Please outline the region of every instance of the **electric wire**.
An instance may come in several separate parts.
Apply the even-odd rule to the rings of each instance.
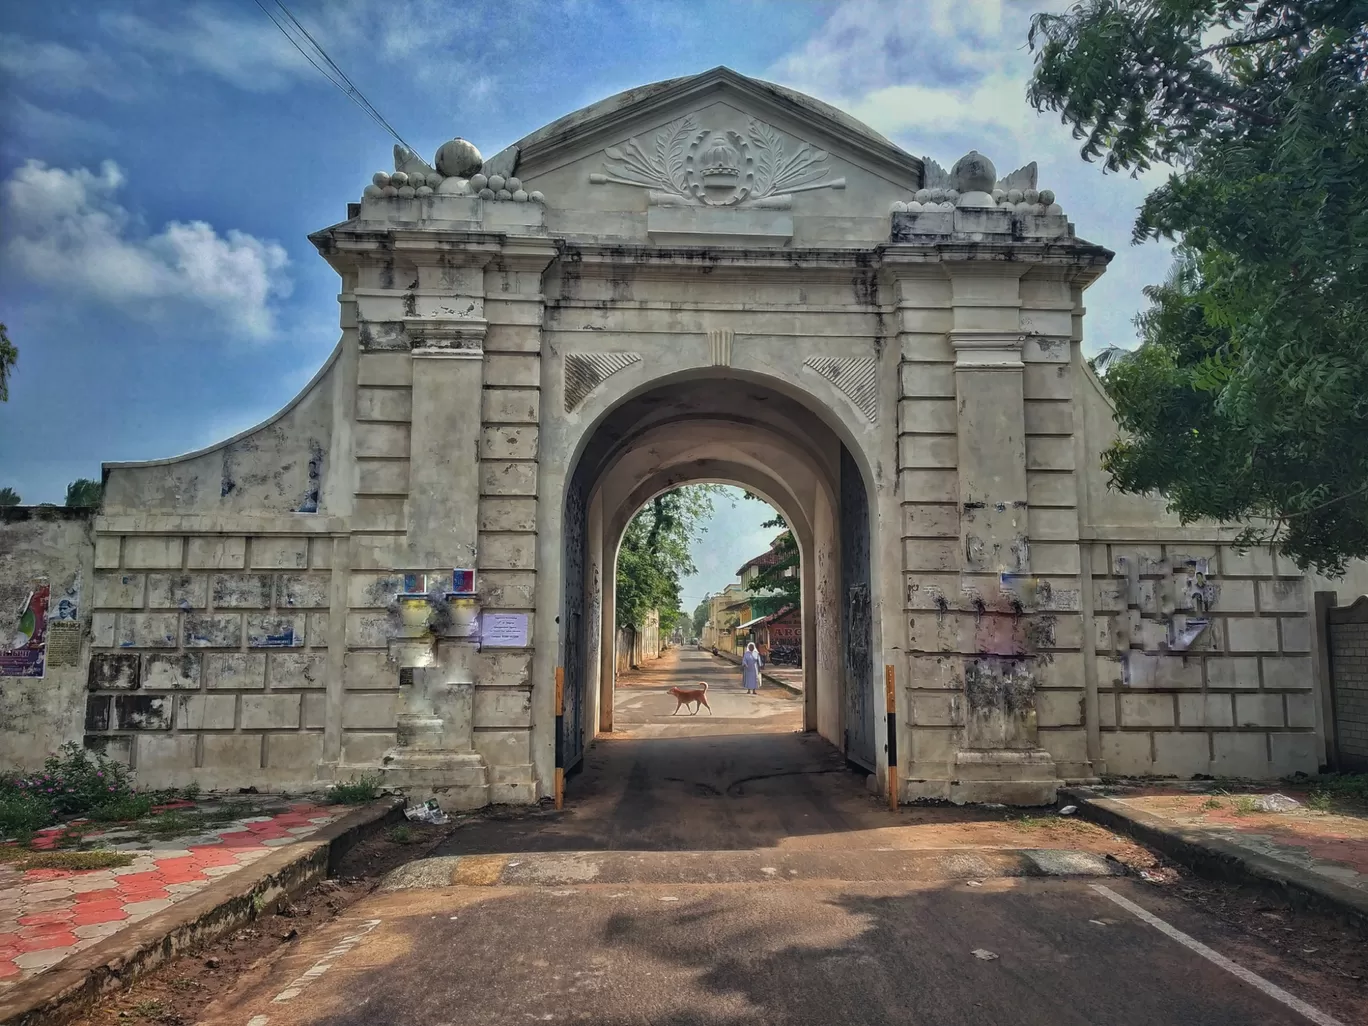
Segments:
[[[364,112],[380,127],[411,152],[417,151],[398,133],[356,86],[280,0],[275,0],[275,4],[287,19],[308,42],[327,67],[321,65],[266,5],[262,0],[255,0],[257,5],[309,64]]]

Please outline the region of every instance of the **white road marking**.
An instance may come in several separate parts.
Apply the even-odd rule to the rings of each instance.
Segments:
[[[272,1003],[281,1003],[286,1002],[299,995],[306,987],[332,968],[335,960],[343,956],[359,943],[365,936],[380,924],[382,920],[374,919],[363,921],[357,931],[346,936],[317,962],[272,999]],[[252,1020],[247,1026],[263,1026],[267,1021],[265,1017],[256,1017],[262,1021]]]
[[[1346,1026],[1342,1022],[1312,1006],[1184,933],[1103,884],[1093,884],[1092,889],[1192,951],[1300,1014],[1318,1026]]]

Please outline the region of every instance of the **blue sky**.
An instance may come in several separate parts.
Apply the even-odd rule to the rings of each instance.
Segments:
[[[391,166],[391,140],[305,62],[251,0],[51,2],[7,6],[0,48],[0,316],[21,353],[8,404],[0,404],[0,485],[13,485],[29,502],[61,501],[67,481],[98,476],[101,460],[161,458],[203,446],[266,418],[302,387],[337,341],[336,277],[307,242],[306,234],[342,219],[374,171]],[[1081,235],[1119,252],[1107,276],[1088,294],[1087,345],[1131,344],[1142,284],[1162,278],[1168,255],[1157,246],[1129,247],[1129,226],[1149,182],[1107,175],[1081,161],[1067,129],[1024,103],[1026,18],[1054,0],[943,0],[820,2],[510,0],[488,5],[428,0],[296,0],[288,5],[387,119],[425,156],[458,133],[489,154],[560,115],[630,86],[723,65],[806,91],[855,114],[912,152],[948,165],[971,147],[986,153],[1004,173],[1034,158]],[[719,564],[740,565],[765,513],[754,513],[755,526],[732,524],[717,536],[739,539]]]

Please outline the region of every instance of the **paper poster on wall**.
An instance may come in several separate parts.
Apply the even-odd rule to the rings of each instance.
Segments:
[[[42,678],[45,674],[45,663],[48,611],[50,591],[46,578],[37,578],[30,581],[27,598],[17,612],[17,617],[8,624],[0,624],[0,671],[0,677]]]
[[[528,613],[485,612],[481,617],[480,636],[482,647],[526,648],[528,644]]]
[[[81,573],[78,569],[64,588],[53,589],[50,600],[49,620],[50,625],[60,621],[79,621],[79,615],[82,580]],[[52,659],[51,652],[52,639],[49,635],[49,659]]]
[[[48,667],[71,667],[79,665],[82,631],[79,621],[53,618],[49,621],[47,629],[48,633],[46,648],[46,663]]]

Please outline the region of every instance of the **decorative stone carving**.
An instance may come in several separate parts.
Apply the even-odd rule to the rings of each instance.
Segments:
[[[648,189],[650,202],[657,205],[682,205],[717,207],[752,206],[787,208],[794,193],[825,188],[844,189],[845,178],[829,179],[828,152],[805,143],[790,140],[772,126],[757,119],[750,120],[745,137],[735,131],[700,127],[692,114],[667,124],[649,140],[629,139],[621,145],[605,149],[604,172],[590,174],[591,184],[619,184]]]
[[[814,371],[831,382],[835,387],[849,398],[871,423],[877,422],[878,400],[877,360],[870,358],[846,357],[808,357],[802,366]]]
[[[734,329],[712,329],[708,333],[711,363],[715,366],[730,366],[731,362],[734,337]]]
[[[1006,210],[1023,214],[1064,215],[1052,190],[1037,190],[1037,162],[1031,162],[994,182],[996,171],[991,161],[976,151],[970,151],[948,172],[932,158],[923,157],[923,186],[910,201],[897,201],[892,206],[891,213],[913,213],[977,208]]]
[[[631,352],[601,352],[597,353],[572,353],[565,356],[564,410],[571,412],[583,404],[590,392],[610,376],[642,360],[640,354]]]

